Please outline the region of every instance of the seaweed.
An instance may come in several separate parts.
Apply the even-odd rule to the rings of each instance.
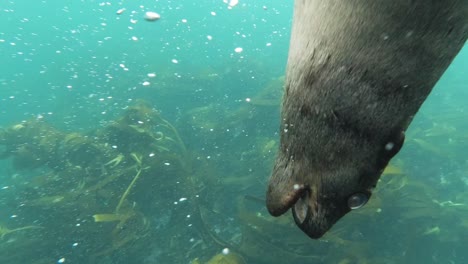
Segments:
[[[171,203],[176,199],[175,194],[167,195],[164,185],[170,180],[176,179],[183,184],[176,186],[180,193],[190,193],[192,189],[188,173],[190,164],[186,148],[176,128],[145,102],[140,101],[125,110],[121,116],[108,125],[86,133],[70,132],[58,130],[44,120],[34,119],[17,124],[0,131],[1,158],[11,160],[12,168],[21,173],[11,180],[16,189],[12,201],[20,200],[22,221],[38,223],[14,229],[0,228],[1,236],[13,236],[21,230],[36,229],[36,237],[15,240],[14,244],[24,245],[26,252],[36,252],[27,241],[39,238],[45,242],[38,245],[44,253],[52,250],[65,251],[70,239],[87,242],[79,245],[87,253],[67,257],[80,263],[89,262],[99,262],[98,258],[107,257],[118,259],[122,262],[126,259],[144,258],[138,251],[150,245],[151,238],[156,236],[155,231],[163,239],[168,237],[172,230],[167,230],[166,234],[161,234],[159,228],[146,216],[160,210],[159,203]],[[173,214],[174,220],[191,211],[182,208]],[[15,262],[25,261],[28,255],[17,255]],[[149,194],[156,203],[152,204],[146,203]]]

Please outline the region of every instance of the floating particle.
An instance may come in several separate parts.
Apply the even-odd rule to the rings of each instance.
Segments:
[[[156,74],[155,73],[149,73],[146,75],[150,78],[152,78],[156,77]]]
[[[230,0],[228,5],[231,7],[237,6],[236,5],[240,2],[238,0]]]
[[[138,38],[136,36],[132,36],[131,39],[134,41],[138,41]]]
[[[170,60],[173,62],[171,63],[177,64],[178,62],[178,60],[174,59]]]
[[[180,198],[179,201],[180,202],[186,201],[188,199],[184,197],[182,198]]]
[[[56,262],[59,263],[64,263],[65,262],[65,258],[61,258]]]
[[[224,248],[222,251],[222,254],[226,255],[230,253],[230,250],[228,248]]]
[[[212,16],[216,16],[216,12],[212,11],[211,14]]]
[[[150,11],[149,11],[145,13],[144,18],[145,20],[150,21],[155,21],[160,19],[160,15],[158,13]]]
[[[183,23],[187,23],[187,19],[183,19],[181,20]]]
[[[145,81],[141,84],[144,86],[149,86],[150,84],[150,82],[146,81]]]
[[[238,47],[233,50],[237,53],[240,53],[244,50],[242,49],[244,48]]]
[[[267,43],[266,46],[268,47],[272,45],[271,43]]]
[[[123,13],[125,13],[123,12],[127,9],[124,8],[122,8],[116,11],[116,13],[117,15],[121,15]]]
[[[212,36],[210,35],[208,35],[207,38],[208,40],[212,40]]]
[[[392,142],[388,142],[385,146],[385,150],[389,151],[393,149],[394,145],[394,143]]]
[[[246,102],[250,102],[252,100],[250,98],[246,98],[245,100]]]

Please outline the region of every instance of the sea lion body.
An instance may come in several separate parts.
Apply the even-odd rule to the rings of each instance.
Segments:
[[[319,238],[337,221],[353,208],[357,208],[365,204],[389,160],[398,152],[404,142],[404,132],[435,84],[465,43],[468,35],[468,0],[440,0],[436,1],[418,0],[375,0],[371,1],[355,0],[296,0],[281,115],[281,136],[279,149],[267,192],[267,208],[272,215],[277,216],[292,208],[294,218],[298,226],[311,238]]]

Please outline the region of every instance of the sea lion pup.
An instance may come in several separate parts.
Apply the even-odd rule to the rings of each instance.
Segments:
[[[355,0],[296,0],[281,115],[281,136],[279,149],[267,190],[267,207],[272,216],[279,216],[291,208],[296,223],[310,238],[320,238],[342,217],[351,210],[363,206],[368,200],[381,174],[391,158],[401,149],[404,139],[404,132],[435,84],[465,43],[468,35],[468,0],[440,0],[436,1],[418,0],[375,0],[371,1]]]

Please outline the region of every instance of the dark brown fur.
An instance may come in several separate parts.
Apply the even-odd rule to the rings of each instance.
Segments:
[[[390,160],[399,150],[403,143],[405,130],[435,84],[464,44],[468,34],[468,0],[371,0],[296,0],[282,109],[281,140],[276,161],[267,191],[267,208],[272,215],[278,216],[293,208],[293,215],[299,227],[312,238],[320,238],[334,223],[350,211],[347,198],[359,192],[369,198],[383,170]]]

